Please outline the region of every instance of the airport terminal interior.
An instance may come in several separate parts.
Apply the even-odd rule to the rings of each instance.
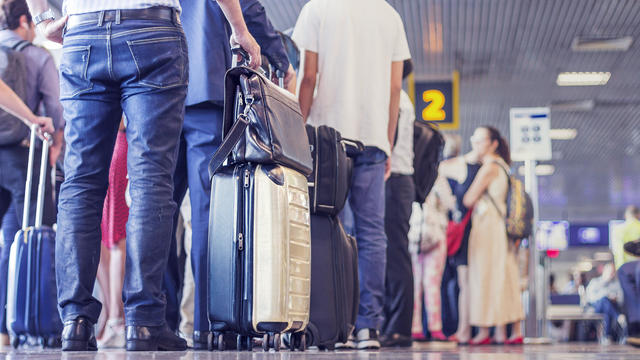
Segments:
[[[410,53],[413,72],[403,80],[402,87],[414,106],[409,108],[415,119],[442,136],[440,173],[424,205],[414,202],[411,229],[407,237],[413,263],[404,264],[413,269],[414,284],[409,293],[420,292],[408,320],[408,347],[380,334],[380,349],[328,350],[310,345],[306,351],[290,351],[284,342],[279,351],[262,349],[262,338],[257,337],[253,353],[231,349],[223,351],[126,352],[123,344],[109,349],[100,346],[97,352],[61,352],[59,349],[42,348],[39,339],[26,336],[16,350],[9,344],[0,348],[0,359],[399,359],[460,360],[640,359],[640,0],[370,0],[387,2],[400,15]],[[471,224],[468,265],[461,266],[443,254],[441,261],[429,253],[451,246],[449,222],[455,217],[455,210],[444,210],[443,245],[424,245],[430,197],[438,198],[441,178],[445,189],[450,189],[442,171],[448,152],[450,157],[477,152],[479,130],[495,129],[509,143],[512,179],[518,179],[532,206],[529,211],[533,231],[503,247],[520,296],[516,303],[523,321],[506,322],[506,339],[493,343],[498,335],[497,327],[488,326],[486,343],[474,344],[484,331],[474,326],[466,336],[461,329],[463,316],[472,308],[471,325],[475,325],[479,303],[474,291],[481,287],[482,277],[459,270],[473,267],[474,237],[495,240],[492,234],[478,234]],[[347,2],[360,3],[359,13],[350,17],[374,18],[366,0],[259,0],[274,29],[291,43],[301,37],[296,28],[311,17],[302,8],[317,3]],[[310,52],[301,44],[286,49],[297,75],[297,91],[301,96]],[[58,66],[67,54],[60,46],[39,34],[34,42],[47,48]],[[119,327],[122,336],[123,323],[107,321],[103,313],[96,328],[101,334]],[[179,309],[183,317],[193,313],[193,288],[177,289],[183,305],[191,290],[191,308]],[[461,300],[460,274],[465,274],[472,295],[466,303]],[[175,236],[191,236],[191,219],[181,217],[188,226],[178,227]],[[49,0],[48,4],[58,17],[63,8],[63,0]],[[178,332],[192,346],[193,321],[185,334],[180,324]],[[412,240],[413,219],[419,211],[416,242]],[[322,86],[322,49],[319,56],[319,81],[313,85]],[[387,299],[395,295],[398,304],[403,294],[389,294],[390,277],[387,275]],[[106,298],[100,284],[97,283],[94,296]],[[479,215],[482,204],[476,203],[471,222]],[[437,302],[428,294],[432,286],[441,289],[436,292]],[[489,304],[504,294],[487,294]],[[510,197],[506,201],[514,198],[513,180],[509,180]],[[479,193],[478,198],[491,194],[493,187]],[[195,6],[187,3],[212,0],[181,1],[183,7]],[[315,244],[312,224],[310,248]],[[369,297],[360,290],[361,302]],[[441,262],[434,271],[431,262]],[[366,99],[368,89],[359,90]],[[502,209],[512,209],[503,202]]]

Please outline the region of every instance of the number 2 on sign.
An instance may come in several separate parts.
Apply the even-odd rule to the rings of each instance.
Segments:
[[[428,104],[422,112],[422,116],[423,120],[428,121],[441,121],[446,119],[446,113],[443,109],[445,102],[445,96],[441,91],[437,90],[428,90],[423,92],[422,97],[424,102]]]

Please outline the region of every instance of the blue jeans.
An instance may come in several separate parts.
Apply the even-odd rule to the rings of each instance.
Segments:
[[[385,281],[387,239],[385,232],[385,183],[384,179],[386,155],[382,150],[372,147],[366,147],[365,151],[354,159],[354,165],[348,202],[349,208],[344,210],[340,215],[341,220],[345,222],[345,229],[351,227],[351,233],[355,235],[358,247],[358,259],[360,290],[360,303],[356,325],[356,329],[371,328],[380,330],[384,320]]]
[[[594,309],[595,312],[604,316],[604,321],[603,319],[605,335],[611,337],[614,333],[614,326],[617,322],[617,319],[619,315],[619,311],[614,303],[608,298],[605,297],[591,304],[590,304]]]
[[[188,78],[187,44],[180,23],[168,20],[125,20],[120,23],[112,22],[79,25],[66,31],[60,68],[61,97],[66,125],[65,179],[60,191],[56,256],[56,274],[58,286],[58,303],[61,316],[64,322],[83,316],[96,323],[102,306],[92,295],[100,254],[100,222],[108,181],[108,172],[119,123],[123,112],[127,116],[128,170],[132,202],[127,225],[126,264],[123,294],[126,325],[162,326],[165,318],[165,299],[162,287],[162,277],[166,267],[176,205],[173,199],[173,175],[183,120]]]
[[[223,107],[210,104],[201,104],[196,106],[190,106],[186,108],[184,124],[181,139],[181,145],[176,170],[174,175],[175,189],[174,200],[181,202],[188,186],[190,193],[192,236],[191,265],[194,276],[195,287],[194,308],[194,331],[210,331],[207,308],[207,284],[208,268],[207,264],[208,250],[208,228],[211,185],[208,174],[208,163],[222,141],[222,125]],[[173,270],[177,264],[169,264],[169,273],[174,273],[179,270]]]
[[[618,277],[624,296],[624,308],[628,323],[630,324],[639,325],[638,334],[634,334],[633,336],[640,334],[640,261],[632,261],[622,265],[617,271]]]

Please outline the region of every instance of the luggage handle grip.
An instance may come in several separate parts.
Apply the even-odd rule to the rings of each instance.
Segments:
[[[342,137],[341,142],[341,143],[346,146],[346,150],[347,154],[349,157],[353,157],[358,155],[365,151],[365,147],[363,143],[360,141],[351,139],[343,138]]]
[[[247,51],[243,49],[240,45],[235,45],[231,47],[232,58],[232,62],[231,67],[233,68],[239,66],[248,66],[248,62],[250,58],[250,57]]]
[[[28,164],[25,188],[25,194],[23,208],[22,230],[26,230],[28,226],[30,205],[31,201],[31,193],[35,152],[36,141],[38,137],[37,132],[40,127],[36,124],[32,124],[30,127],[30,140]],[[48,133],[44,133],[42,153],[41,159],[36,211],[35,227],[40,227],[42,224],[44,201],[44,193],[46,181],[46,173],[49,147],[51,139],[51,137]]]

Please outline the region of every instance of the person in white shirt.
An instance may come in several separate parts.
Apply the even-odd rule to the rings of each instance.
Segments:
[[[128,120],[127,127],[129,188],[132,201],[127,224],[126,265],[123,294],[126,329],[126,347],[128,351],[186,350],[186,342],[171,331],[165,320],[166,298],[161,284],[168,257],[176,204],[173,200],[173,175],[184,116],[189,70],[186,40],[179,16],[181,9],[179,0],[64,0],[65,17],[55,20],[46,0],[27,0],[35,24],[48,40],[63,44],[60,68],[60,92],[66,126],[65,180],[60,189],[55,257],[59,312],[64,324],[62,351],[91,351],[97,348],[93,327],[101,311],[101,303],[92,296],[100,251],[100,215],[108,184],[108,171],[120,120],[123,112]],[[239,45],[249,52],[251,66],[259,66],[260,48],[246,27],[238,0],[217,0],[232,29],[231,43]]]
[[[385,185],[385,229],[388,240],[387,252],[385,312],[385,321],[382,329],[381,346],[411,346],[412,342],[411,335],[413,306],[413,277],[408,235],[413,202],[416,197],[413,175],[414,171],[413,164],[414,157],[413,144],[415,113],[414,106],[408,94],[402,90],[400,101],[397,134],[391,157],[391,174]],[[413,66],[411,60],[404,60],[403,80],[412,72]]]
[[[378,332],[382,326],[384,314],[386,247],[387,240],[384,227],[385,201],[384,179],[391,171],[390,155],[397,125],[399,100],[402,83],[403,61],[411,57],[402,20],[397,12],[384,0],[311,0],[303,7],[291,38],[305,51],[304,69],[299,94],[299,100],[303,116],[310,125],[326,125],[336,128],[344,137],[360,140],[365,146],[365,151],[354,159],[354,168],[348,204],[353,213],[355,235],[358,243],[360,283],[360,304],[356,326],[357,348],[362,349],[379,349]]]

